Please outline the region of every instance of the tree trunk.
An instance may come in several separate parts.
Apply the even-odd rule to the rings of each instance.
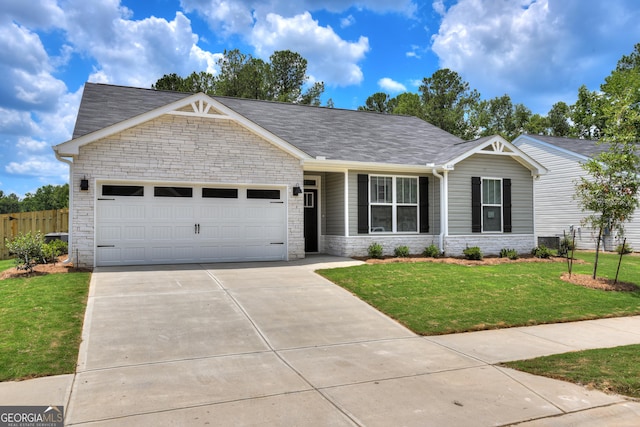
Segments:
[[[603,229],[602,225],[599,229],[599,233],[597,242],[596,246],[596,250],[594,266],[592,278],[595,280],[597,271],[598,263],[600,248],[600,244],[602,237],[603,233]]]

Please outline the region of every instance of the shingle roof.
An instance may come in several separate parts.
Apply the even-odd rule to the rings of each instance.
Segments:
[[[524,135],[527,137],[539,140],[563,149],[588,157],[593,157],[609,149],[609,144],[603,143],[598,144],[597,141],[572,138],[532,135]]]
[[[323,156],[328,159],[337,160],[415,165],[425,165],[444,153],[449,153],[454,145],[463,140],[415,117],[384,114],[234,98],[212,97],[216,100],[313,157]],[[90,83],[86,83],[73,136],[76,138],[187,97],[192,94]]]

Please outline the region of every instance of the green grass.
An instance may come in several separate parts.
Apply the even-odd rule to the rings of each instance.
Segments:
[[[469,267],[457,265],[425,262],[409,264],[376,264],[318,271],[321,275],[349,290],[376,308],[396,319],[418,334],[430,335],[506,327],[551,323],[640,314],[640,289],[634,292],[608,292],[585,288],[562,281],[559,277],[567,268],[565,263],[515,263]],[[640,257],[627,255],[624,259],[619,280],[639,284],[640,272]],[[614,278],[617,264],[617,255],[601,254],[598,276]],[[594,253],[577,253],[576,257],[590,262],[586,264],[574,264],[574,273],[591,274]]]
[[[636,398],[640,398],[640,345],[631,345],[614,348],[590,350],[567,353],[528,360],[505,363],[502,365],[537,375],[568,381],[598,389],[607,392],[625,395]]]
[[[0,260],[0,272],[4,271],[10,268],[14,267],[15,263],[13,259],[8,259],[10,260]]]
[[[55,375],[75,372],[89,283],[90,273],[67,273],[0,280],[0,381]],[[13,261],[0,261],[0,271],[13,267]]]

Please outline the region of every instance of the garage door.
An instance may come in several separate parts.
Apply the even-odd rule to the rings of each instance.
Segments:
[[[260,188],[201,186],[174,186],[139,184],[120,184],[100,183],[98,187],[96,230],[96,264],[100,266],[179,263],[225,262],[286,260],[286,214],[285,191],[280,188]]]

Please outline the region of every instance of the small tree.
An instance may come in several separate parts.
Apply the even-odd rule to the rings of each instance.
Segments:
[[[640,166],[640,160],[634,143],[620,140],[611,142],[610,149],[584,163],[583,167],[589,176],[580,178],[576,186],[576,198],[583,211],[589,213],[582,221],[583,225],[588,225],[597,230],[598,236],[593,274],[593,278],[596,278],[601,240],[606,229],[612,232],[617,231],[622,235],[624,231],[624,224],[631,219],[632,215],[639,204],[637,194],[640,187],[640,177],[637,172]]]
[[[44,248],[44,237],[39,232],[34,235],[30,232],[26,234],[20,234],[12,240],[6,239],[6,246],[11,254],[15,255],[15,265],[18,270],[24,270],[30,273],[32,273],[35,266],[45,261]]]

